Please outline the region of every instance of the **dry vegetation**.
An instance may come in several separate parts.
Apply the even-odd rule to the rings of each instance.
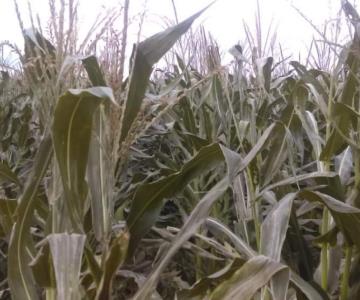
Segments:
[[[222,66],[218,45],[203,28],[196,30],[189,28],[202,11],[137,44],[131,55],[129,77],[125,73],[129,2],[99,18],[83,41],[79,41],[77,23],[78,10],[75,2],[48,0],[52,20],[44,31],[34,17],[31,30],[24,30],[18,8],[18,16],[25,41],[24,52],[4,40],[0,45],[19,57],[22,66],[12,66],[1,60],[0,104],[0,298],[17,300],[50,299],[244,299],[284,300],[319,299],[360,299],[360,110],[359,93],[360,41],[356,29],[360,28],[360,17],[351,4],[343,0],[342,9],[350,28],[347,43],[340,44],[341,28],[337,22],[319,31],[322,41],[314,41],[306,62],[292,61],[285,57],[271,32],[262,38],[260,30],[253,35],[245,24],[246,42],[233,49],[234,62]],[[166,63],[154,70],[154,66],[163,56]],[[257,28],[261,28],[261,20],[257,17]]]

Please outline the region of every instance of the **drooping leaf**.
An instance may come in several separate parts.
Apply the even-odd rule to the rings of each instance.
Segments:
[[[176,236],[175,236],[171,245],[164,253],[150,275],[134,297],[133,300],[145,300],[150,298],[154,290],[161,273],[168,264],[177,251],[198,229],[205,220],[213,204],[228,188],[228,178],[225,177],[209,190],[193,210],[186,222]]]
[[[232,276],[234,272],[238,270],[245,262],[241,259],[236,259],[230,263],[220,270],[201,279],[194,284],[191,288],[182,290],[177,294],[178,300],[195,300],[206,299],[206,297],[210,291],[222,282]]]
[[[165,178],[152,183],[143,185],[139,187],[134,196],[127,223],[130,233],[129,255],[131,255],[137,242],[146,234],[152,225],[156,222],[163,204],[163,199],[172,197],[182,190],[192,179],[210,170],[220,163],[226,161],[229,179],[231,182],[239,172],[245,169],[261,150],[267,141],[275,126],[274,124],[267,128],[254,146],[244,159],[239,159],[235,153],[218,144],[213,144],[203,148],[199,152],[194,158],[185,164],[181,170]]]
[[[29,78],[36,84],[42,81],[46,78],[51,78],[56,72],[55,67],[55,60],[56,50],[54,46],[43,36],[37,30],[31,29],[27,29],[24,33],[25,54],[24,56],[26,64],[25,70],[28,74]]]
[[[250,300],[258,290],[268,283],[273,276],[288,267],[280,263],[276,262],[270,258],[260,255],[252,258],[245,263],[230,279],[223,282],[216,288],[209,298],[211,300],[224,300],[237,299]]]
[[[326,117],[327,113],[327,104],[326,102],[329,97],[325,89],[320,81],[317,77],[318,74],[319,76],[319,72],[311,72],[311,70],[308,70],[302,65],[298,62],[294,61],[290,62],[290,63],[301,77],[301,78],[309,87],[313,94],[314,94],[316,103],[317,103],[320,110]]]
[[[197,205],[178,234],[174,238],[173,243],[165,253],[162,258],[159,259],[159,263],[146,281],[144,285],[135,296],[133,300],[143,300],[148,299],[154,289],[158,279],[161,273],[176,252],[183,244],[186,241],[191,237],[206,219],[212,205],[227,189],[229,185],[229,181],[232,178],[225,177],[212,188],[201,200]],[[229,174],[236,174],[244,170],[253,160],[262,149],[266,143],[275,126],[274,124],[267,128],[252,149],[242,161],[239,166],[236,166],[237,172],[229,172]]]
[[[296,110],[297,113],[302,123],[302,127],[303,127],[307,135],[309,140],[313,147],[313,150],[315,154],[315,158],[318,159],[320,158],[320,154],[322,149],[322,146],[323,142],[321,137],[319,134],[318,125],[314,116],[312,112],[308,111],[302,111]],[[319,165],[318,166],[318,170],[320,171],[321,170]],[[318,165],[321,162],[319,161],[318,161]]]
[[[32,300],[39,299],[36,289],[33,275],[29,265],[31,258],[28,251],[28,244],[31,240],[30,231],[31,222],[37,197],[37,193],[50,162],[52,155],[52,142],[50,137],[46,137],[41,143],[35,160],[33,169],[19,202],[16,212],[18,217],[13,229],[10,240],[8,255],[8,279],[11,293],[13,300]]]
[[[180,171],[155,182],[143,185],[138,188],[135,194],[127,221],[127,225],[129,229],[130,233],[129,256],[132,253],[136,244],[146,233],[156,221],[159,215],[165,198],[169,198],[175,195],[184,189],[187,184],[194,178],[210,170],[223,161],[223,155],[219,144],[214,144],[202,148],[194,158],[187,162]]]
[[[360,209],[338,200],[328,195],[319,192],[305,191],[300,191],[299,196],[304,198],[310,201],[315,201],[319,202],[323,204],[328,208],[332,215],[336,224],[344,235],[348,242],[354,244],[358,247],[360,247],[360,235],[358,234],[360,229]]]
[[[330,299],[327,294],[323,291],[317,289],[308,282],[306,281],[297,274],[295,272],[291,272],[290,280],[307,298],[307,299],[316,300],[328,300]]]
[[[338,174],[334,172],[311,172],[313,173],[308,173],[290,177],[264,187],[264,189],[260,191],[259,195],[261,195],[267,191],[274,189],[278,187],[290,185],[297,183],[303,182],[304,181],[313,179],[314,180],[318,180],[320,181],[322,179],[331,181],[338,176]]]
[[[331,159],[334,155],[338,155],[346,148],[347,144],[359,149],[359,147],[353,141],[353,139],[350,135],[351,131],[356,130],[359,119],[359,114],[346,104],[340,103],[334,103],[332,107],[332,112],[330,118],[333,126],[330,137],[327,141],[325,146],[321,154],[321,160],[327,161]]]
[[[220,222],[209,217],[206,221],[207,225],[216,230],[218,230],[228,238],[233,244],[235,249],[240,253],[243,258],[249,259],[257,256],[257,253],[245,242],[237,235],[227,228]],[[309,299],[316,300],[322,300],[329,298],[325,296],[311,285],[294,272],[290,270],[290,278],[291,282],[295,284]]]

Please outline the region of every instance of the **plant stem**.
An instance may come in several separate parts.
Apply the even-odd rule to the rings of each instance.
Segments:
[[[340,300],[347,300],[348,298],[348,286],[350,271],[352,255],[352,247],[348,245],[346,245],[345,252],[345,263],[342,275],[340,290]]]
[[[323,243],[321,251],[321,284],[322,288],[326,291],[327,290],[328,280],[328,253],[329,247],[328,243]],[[322,234],[324,234],[328,231],[329,223],[329,212],[327,208],[324,208],[322,220],[322,226],[321,230]]]
[[[329,265],[328,267],[329,253],[329,244],[323,242],[321,252],[321,284],[322,288],[326,291],[328,286],[328,273]],[[326,133],[326,141],[328,141],[331,135],[331,122],[330,117],[332,112],[333,96],[333,92],[334,82],[331,78],[330,83],[328,106],[327,116]],[[328,209],[324,207],[322,220],[321,233],[324,234],[328,233],[329,227],[330,215]],[[321,164],[321,171],[329,171],[330,167],[330,161],[325,161],[324,164]],[[320,157],[316,158],[320,160]]]
[[[254,186],[252,177],[251,172],[249,168],[247,168],[248,185],[250,200],[252,211],[253,218],[254,222],[256,241],[257,250],[258,249],[260,249],[260,235],[261,237],[260,229],[260,225],[258,213],[258,205],[256,201],[255,194]]]

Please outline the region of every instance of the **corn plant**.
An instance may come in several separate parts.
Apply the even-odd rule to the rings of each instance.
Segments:
[[[308,64],[276,57],[272,42],[253,37],[245,25],[248,46],[238,47],[232,64],[223,67],[218,45],[203,29],[186,34],[192,24],[206,9],[135,45],[130,60],[129,77],[123,80],[129,1],[125,1],[121,13],[114,11],[99,21],[102,26],[95,41],[89,43],[90,35],[77,46],[76,25],[77,7],[73,2],[61,3],[58,12],[54,1],[49,1],[52,18],[48,40],[40,28],[24,29],[25,47],[24,53],[7,43],[2,44],[17,50],[22,66],[14,71],[3,63],[0,87],[1,149],[0,179],[1,297],[5,299],[330,299],[356,299],[360,296],[358,276],[360,239],[359,171],[358,36],[357,29],[360,18],[351,4],[344,0],[343,10],[355,29],[353,39],[340,53],[322,49],[336,65]],[[121,36],[113,26],[122,13],[124,28]],[[165,67],[153,71],[155,64],[167,53]],[[119,44],[106,38],[122,36]],[[71,16],[66,28],[65,10]]]

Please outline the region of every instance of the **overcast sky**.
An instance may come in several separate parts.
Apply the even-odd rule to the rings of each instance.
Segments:
[[[315,33],[313,29],[299,14],[293,7],[297,8],[317,26],[322,26],[326,20],[336,17],[340,7],[341,0],[259,0],[261,11],[263,31],[266,32],[270,24],[277,28],[278,41],[292,53],[297,54],[301,49],[305,49]],[[194,26],[202,24],[209,30],[218,41],[223,50],[227,50],[238,41],[243,41],[245,37],[243,25],[243,19],[254,30],[256,0],[218,0],[200,19]],[[171,0],[147,0],[146,8],[147,17],[143,30],[143,37],[156,33],[164,23],[162,17],[174,18]],[[13,0],[0,0],[0,40],[8,40],[12,42],[21,43],[21,36],[15,13]],[[87,27],[102,8],[116,5],[120,0],[79,0],[82,26]],[[174,0],[178,11],[179,19],[184,19],[208,4],[212,0]],[[48,18],[48,0],[32,0],[31,4],[34,12],[39,13],[41,20],[45,22]],[[145,7],[144,0],[130,0],[131,12],[134,14],[143,11]],[[29,27],[27,8],[27,0],[17,0],[19,4],[26,28]],[[131,37],[134,41],[135,33]]]

